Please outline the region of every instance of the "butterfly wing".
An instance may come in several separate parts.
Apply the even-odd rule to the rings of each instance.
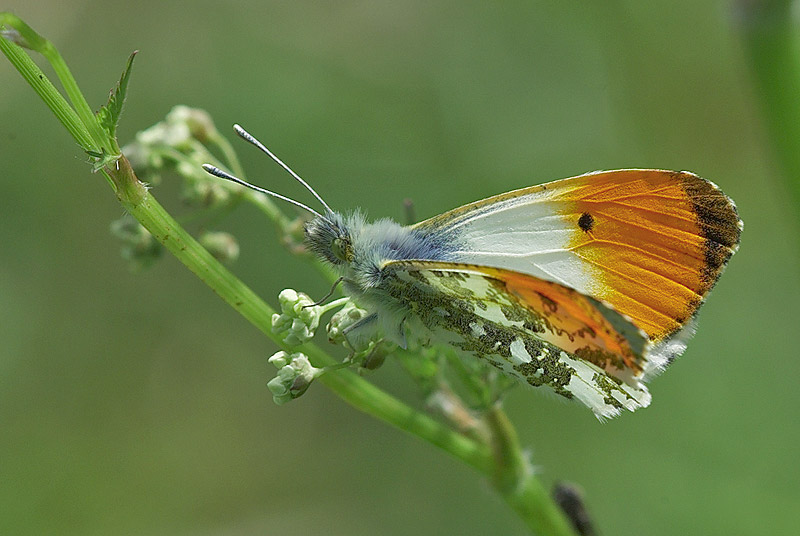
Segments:
[[[560,396],[581,401],[601,418],[616,416],[622,408],[632,410],[649,405],[650,396],[645,386],[639,381],[643,373],[644,354],[649,343],[648,337],[613,309],[568,287],[525,274],[497,268],[444,262],[392,261],[382,267],[383,289],[409,311],[407,322],[420,322],[440,340],[464,352],[487,360],[505,372],[535,386],[547,386]]]
[[[654,344],[647,352],[643,366],[646,374],[659,371],[685,349],[685,341],[691,334],[694,315],[738,246],[742,225],[733,202],[712,183],[688,172],[631,169],[593,173],[510,192],[461,207],[417,224],[414,229],[438,243],[452,244],[447,260],[514,271],[559,283],[606,304],[644,331]]]

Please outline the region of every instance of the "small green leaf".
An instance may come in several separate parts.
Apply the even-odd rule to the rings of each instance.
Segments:
[[[86,151],[96,161],[92,162],[92,171],[96,172],[107,167],[111,167],[120,157],[120,155],[107,153],[104,148],[99,154],[93,151]]]
[[[91,158],[92,172],[98,172],[104,168],[113,166],[116,161],[120,159],[120,155],[109,153],[102,147],[100,151],[86,150],[87,155]]]
[[[129,58],[126,65],[119,82],[116,87],[111,93],[108,101],[106,105],[100,108],[96,115],[100,124],[103,129],[112,139],[116,137],[116,130],[126,96],[128,83],[134,58],[138,51],[134,51]]]

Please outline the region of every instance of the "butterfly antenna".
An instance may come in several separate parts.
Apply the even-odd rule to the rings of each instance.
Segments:
[[[266,154],[271,158],[300,183],[321,203],[328,213],[334,213],[328,205],[313,188],[258,140],[238,124],[234,124],[234,129],[237,134]]]
[[[290,203],[298,207],[327,222],[331,223],[329,219],[313,209],[302,203],[287,197],[254,185],[228,173],[210,164],[203,164],[202,166],[205,171],[210,174],[239,184],[253,190]]]

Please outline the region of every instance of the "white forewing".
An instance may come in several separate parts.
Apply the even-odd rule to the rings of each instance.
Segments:
[[[554,198],[553,190],[543,189],[517,196],[506,195],[496,202],[491,202],[493,198],[472,204],[420,223],[416,227],[424,229],[434,223],[442,234],[459,237],[454,242],[462,246],[452,252],[456,262],[488,266],[517,271],[568,286],[586,294],[594,294],[592,268],[569,248],[569,242],[576,232],[579,214],[571,210],[569,204]]]

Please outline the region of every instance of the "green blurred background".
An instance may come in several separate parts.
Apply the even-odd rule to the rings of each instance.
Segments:
[[[585,409],[517,388],[506,406],[546,483],[564,479],[581,484],[602,534],[795,534],[800,522],[798,387],[800,364],[792,344],[798,329],[798,230],[795,210],[769,142],[736,20],[726,1],[490,2],[469,1],[208,2],[10,0],[4,3],[58,46],[94,107],[103,103],[132,49],[140,50],[120,131],[121,142],[159,120],[177,103],[207,109],[223,130],[239,121],[310,181],[334,208],[362,207],[372,216],[403,217],[402,199],[413,198],[420,219],[495,193],[598,169],[633,167],[689,169],[713,180],[737,201],[745,224],[742,246],[701,314],[700,328],[683,358],[652,384],[652,407],[602,425]],[[483,479],[443,453],[349,408],[320,385],[292,404],[276,408],[265,385],[274,373],[266,361],[274,347],[169,255],[145,274],[131,275],[107,226],[123,212],[102,177],[91,174],[77,146],[4,58],[0,62],[0,534],[275,534],[525,534],[525,528]],[[243,250],[234,271],[270,302],[284,286],[322,296],[329,286],[312,268],[284,252],[263,216],[244,208],[218,226],[237,235]],[[251,179],[289,195],[309,199],[276,166],[241,141],[234,141]],[[390,362],[371,377],[399,396],[414,398],[413,390],[396,365]],[[155,190],[164,204],[180,212],[173,180]]]

